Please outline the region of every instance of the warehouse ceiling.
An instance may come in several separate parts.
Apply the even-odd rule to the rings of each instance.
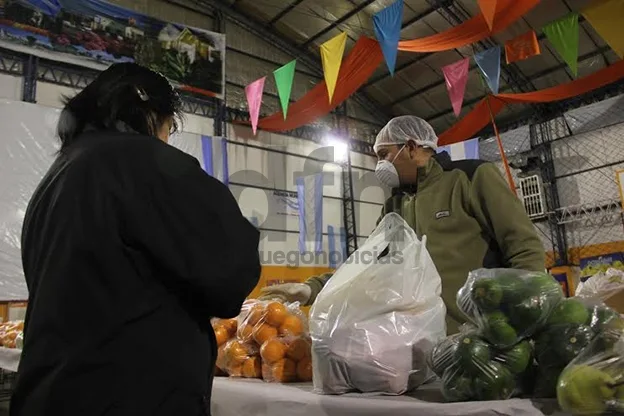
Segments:
[[[452,110],[441,69],[445,65],[452,63],[496,44],[503,45],[506,41],[531,29],[536,31],[540,39],[541,55],[509,65],[502,62],[500,92],[528,92],[561,84],[574,79],[569,69],[540,31],[544,25],[573,11],[580,11],[590,0],[542,0],[540,4],[504,31],[482,42],[458,49],[435,53],[419,53],[399,52],[394,78],[390,76],[386,66],[382,65],[359,92],[379,107],[380,123],[388,116],[411,114],[426,118],[439,133],[455,123],[457,119]],[[307,54],[319,57],[319,45],[344,31],[348,34],[347,52],[361,35],[375,38],[371,16],[391,4],[395,0],[220,0],[233,10],[262,23],[266,30],[287,39]],[[402,39],[412,39],[424,37],[447,30],[477,15],[480,11],[476,0],[404,0]],[[619,59],[581,15],[579,35],[579,77],[592,73],[613,63]],[[465,114],[484,96],[485,90],[473,60],[461,115]],[[509,106],[500,116],[502,122],[528,116],[534,109],[524,105]]]

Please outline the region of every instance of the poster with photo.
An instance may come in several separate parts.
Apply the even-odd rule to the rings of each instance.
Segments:
[[[225,81],[225,35],[156,19],[102,0],[0,0],[0,47],[18,52],[31,54],[46,59],[103,70],[115,62],[137,62],[163,74],[179,89],[203,96],[223,98]]]

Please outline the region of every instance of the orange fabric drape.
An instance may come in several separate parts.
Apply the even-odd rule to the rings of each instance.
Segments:
[[[289,106],[288,116],[285,121],[281,112],[275,113],[260,120],[258,126],[261,130],[278,131],[291,130],[314,121],[327,114],[343,102],[359,88],[374,72],[384,59],[379,43],[371,38],[363,37],[358,40],[350,53],[342,63],[333,97],[332,103],[330,104],[326,85],[324,81],[319,82],[316,86],[300,99]]]
[[[482,40],[507,28],[509,25],[517,20],[538,4],[541,0],[499,0],[494,17],[493,29],[491,31],[482,13],[469,20],[453,28],[438,34],[418,39],[400,41],[398,49],[402,51],[417,52],[425,53],[428,52],[435,52],[458,48]]]
[[[500,7],[502,3],[497,0],[478,0],[478,4],[480,8],[482,14],[490,30],[494,29],[494,23],[496,15],[496,10]]]
[[[490,122],[490,110],[494,116],[499,113],[507,104],[520,103],[540,103],[551,102],[568,99],[607,85],[624,78],[624,59],[595,73],[573,81],[553,87],[533,92],[516,94],[500,94],[489,97],[490,109],[489,109],[485,98],[474,109],[458,122],[439,136],[439,145],[442,146],[460,142],[473,137]]]

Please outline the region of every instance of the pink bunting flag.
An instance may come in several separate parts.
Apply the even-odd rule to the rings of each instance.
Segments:
[[[446,85],[454,112],[456,116],[460,115],[468,77],[469,66],[470,58],[465,58],[461,60],[443,67],[442,69],[445,79]]]
[[[245,91],[248,104],[249,111],[253,134],[256,135],[257,128],[263,92],[266,76],[251,83],[245,87]]]

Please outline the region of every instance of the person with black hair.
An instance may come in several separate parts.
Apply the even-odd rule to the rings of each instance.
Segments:
[[[242,214],[233,196],[225,185],[205,173],[196,159],[166,143],[171,132],[177,131],[182,102],[165,77],[139,65],[127,63],[111,66],[73,98],[67,100],[57,125],[61,146],[56,159],[34,193],[24,219],[21,246],[24,272],[29,291],[23,351],[10,407],[10,416],[162,415],[189,416],[209,415],[211,390],[217,347],[210,321],[211,317],[230,318],[237,316],[244,301],[259,281],[261,268],[258,250],[259,232]]]

